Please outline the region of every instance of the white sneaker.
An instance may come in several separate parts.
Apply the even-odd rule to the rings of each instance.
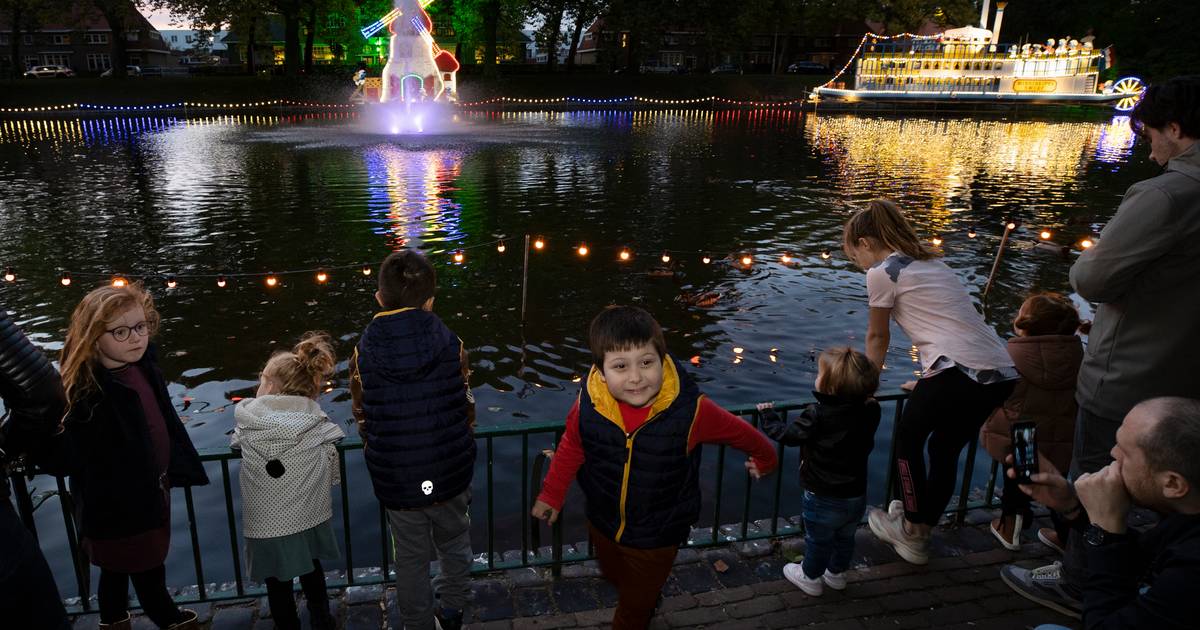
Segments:
[[[832,589],[840,591],[846,589],[846,579],[844,573],[832,573],[827,569],[822,578],[825,584]]]
[[[805,575],[800,563],[788,563],[783,568],[783,573],[786,579],[808,595],[813,596],[821,596],[823,593],[823,583],[821,577],[815,578],[809,578]]]
[[[893,514],[885,512],[877,508],[870,508],[868,512],[868,523],[874,535],[882,541],[891,544],[898,555],[908,562],[919,565],[925,565],[929,562],[928,547],[929,541],[927,537],[910,536],[904,529],[904,517],[902,513]]]

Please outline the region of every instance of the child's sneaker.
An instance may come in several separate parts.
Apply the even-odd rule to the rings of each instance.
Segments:
[[[844,573],[832,573],[827,569],[822,578],[825,585],[835,590],[840,591],[846,589],[846,579]]]
[[[870,528],[877,538],[884,542],[891,544],[896,552],[905,560],[913,564],[922,565],[927,564],[929,560],[928,549],[928,537],[913,536],[907,533],[904,528],[904,517],[902,513],[885,512],[877,508],[870,508],[868,512],[868,521]]]
[[[815,578],[809,578],[805,575],[800,563],[788,563],[783,568],[783,573],[786,579],[808,595],[813,596],[821,596],[823,593],[823,583],[821,577]]]

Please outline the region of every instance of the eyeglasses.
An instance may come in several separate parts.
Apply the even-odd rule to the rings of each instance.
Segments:
[[[146,337],[151,333],[152,329],[151,325],[147,322],[143,321],[133,326],[121,326],[104,331],[114,336],[112,337],[118,342],[124,342],[130,338],[131,332],[136,334],[140,337]]]

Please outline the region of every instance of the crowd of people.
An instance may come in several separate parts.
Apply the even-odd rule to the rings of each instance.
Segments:
[[[1000,545],[1015,550],[1032,519],[1031,500],[1055,511],[1054,527],[1038,531],[1038,539],[1064,553],[1062,561],[1037,569],[1006,565],[999,578],[1023,596],[1082,620],[1086,628],[1186,628],[1200,617],[1200,600],[1189,596],[1200,573],[1200,381],[1189,364],[1200,348],[1200,143],[1200,77],[1183,77],[1150,87],[1131,118],[1165,172],[1130,189],[1097,243],[1071,267],[1070,282],[1079,295],[1099,305],[1084,350],[1078,313],[1069,299],[1049,292],[1030,295],[1020,307],[1007,345],[985,320],[956,273],[923,243],[894,202],[879,198],[853,215],[844,227],[844,252],[865,273],[869,311],[865,349],[831,348],[820,354],[812,403],[787,420],[763,402],[761,431],[707,399],[683,365],[669,355],[663,331],[651,314],[637,307],[609,306],[593,318],[587,335],[594,363],[573,407],[532,515],[553,523],[574,480],[583,491],[591,545],[604,575],[619,591],[613,628],[647,628],[676,555],[700,515],[700,463],[703,444],[728,445],[747,453],[746,469],[755,479],[772,473],[779,464],[771,439],[800,447],[806,550],[802,561],[784,566],[782,575],[809,596],[847,588],[857,528],[865,515],[871,531],[910,564],[928,563],[931,537],[950,500],[962,451],[980,434],[986,450],[1006,467],[1001,514],[990,526]],[[20,453],[49,473],[69,476],[83,554],[101,571],[97,589],[101,629],[130,629],[129,583],[146,615],[158,628],[198,629],[196,613],[177,607],[164,582],[173,488],[207,484],[208,477],[171,401],[150,341],[161,321],[150,294],[139,285],[95,288],[73,310],[56,371],[0,311],[0,392],[10,413],[0,455]],[[396,604],[406,629],[460,628],[469,602],[471,484],[475,462],[474,411],[466,346],[433,311],[437,274],[422,254],[407,249],[387,256],[379,269],[378,312],[364,329],[350,361],[352,408],[375,495],[385,509],[395,549]],[[292,349],[266,359],[256,396],[237,403],[231,446],[241,450],[242,526],[249,577],[265,585],[275,627],[300,628],[292,580],[299,579],[313,627],[332,628],[322,563],[340,557],[331,521],[331,488],[339,482],[336,443],[345,433],[324,414],[316,398],[337,364],[329,336],[310,331]],[[0,623],[13,628],[69,628],[61,599],[36,542],[7,499],[0,502]],[[922,368],[895,431],[897,499],[883,509],[867,507],[868,461],[881,417],[875,394],[894,322],[917,346]],[[1027,477],[1017,475],[1009,433],[1013,423],[1034,423],[1041,469]],[[1126,526],[1133,505],[1156,511],[1161,520],[1144,533]],[[429,580],[431,557],[438,561],[437,576]]]

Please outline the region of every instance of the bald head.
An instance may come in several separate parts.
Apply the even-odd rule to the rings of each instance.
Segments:
[[[1144,454],[1147,463],[1154,472],[1174,472],[1180,475],[1194,488],[1200,488],[1200,430],[1200,400],[1180,397],[1160,397],[1144,401],[1133,408],[1126,417],[1126,422],[1137,437],[1137,442]]]

